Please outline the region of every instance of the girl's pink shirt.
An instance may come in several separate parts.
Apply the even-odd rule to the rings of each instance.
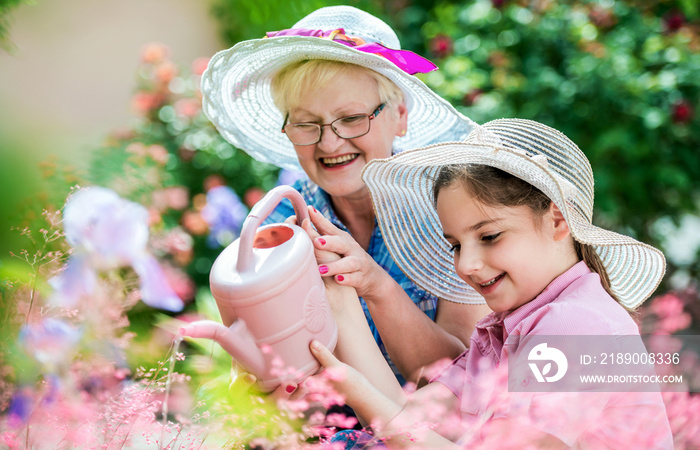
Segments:
[[[639,335],[639,328],[628,312],[605,291],[598,276],[582,260],[554,280],[534,299],[511,312],[491,313],[478,322],[471,338],[470,348],[430,382],[442,383],[459,398],[462,417],[465,421],[506,418],[525,419],[529,425],[542,432],[553,435],[569,446],[591,446],[595,448],[621,448],[629,446],[631,440],[645,448],[673,448],[671,432],[662,398],[659,392],[639,392],[629,393],[595,392],[573,393],[487,392],[496,389],[507,390],[507,355],[516,350],[511,344],[504,345],[509,336],[544,335]]]

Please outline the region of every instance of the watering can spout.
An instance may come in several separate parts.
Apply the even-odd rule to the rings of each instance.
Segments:
[[[258,376],[264,373],[266,368],[265,359],[263,353],[257,345],[255,339],[248,329],[244,321],[238,318],[229,328],[215,321],[205,320],[193,322],[182,327],[180,330],[180,335],[196,338],[204,338],[214,340],[249,372]]]

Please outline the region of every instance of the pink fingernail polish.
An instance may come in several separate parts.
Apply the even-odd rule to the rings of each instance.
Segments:
[[[341,282],[344,281],[344,277],[341,275],[337,275],[337,281]]]
[[[318,212],[315,207],[312,206],[312,209],[315,211],[313,212]]]
[[[326,244],[326,240],[322,238],[318,238],[318,242],[322,245],[325,245]]]
[[[319,267],[319,272],[322,274],[326,274],[328,271],[329,270],[327,266],[326,265],[322,265],[320,266]]]
[[[292,393],[296,390],[296,387],[292,385],[288,385],[286,388],[286,392],[291,394]]]

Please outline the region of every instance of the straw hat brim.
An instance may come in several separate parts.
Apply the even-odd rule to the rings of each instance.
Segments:
[[[665,259],[660,250],[629,237],[593,225],[570,200],[572,187],[549,169],[546,162],[512,148],[454,142],[407,151],[390,158],[372,161],[365,167],[362,176],[371,193],[380,228],[392,256],[401,269],[420,287],[446,300],[461,303],[481,303],[484,299],[456,274],[449,245],[442,235],[442,230],[432,198],[433,182],[441,167],[453,164],[476,164],[492,166],[505,171],[534,185],[552,200],[563,213],[574,239],[595,248],[607,270],[613,291],[622,305],[633,310],[656,290],[665,272]]]
[[[407,135],[396,139],[396,151],[424,146],[434,142],[460,140],[467,136],[475,124],[452,106],[433,92],[418,78],[403,71],[384,57],[360,51],[331,40],[305,36],[282,36],[244,41],[229,49],[216,53],[202,77],[203,111],[224,138],[235,146],[247,152],[256,160],[273,164],[286,169],[301,170],[293,146],[281,130],[284,118],[273,102],[270,90],[271,79],[281,69],[292,62],[309,59],[325,59],[346,62],[366,67],[383,75],[393,82],[404,92],[408,115]]]

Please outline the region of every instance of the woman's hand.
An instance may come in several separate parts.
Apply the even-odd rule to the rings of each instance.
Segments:
[[[325,264],[340,260],[342,256],[326,249],[317,248],[314,244],[314,253],[318,264]],[[321,235],[314,228],[309,220],[305,219],[300,225],[304,230],[312,241],[312,242],[321,237]],[[285,221],[285,223],[297,225],[298,223],[296,216],[290,216]],[[307,206],[310,215],[316,211],[312,206]]]
[[[334,253],[340,255],[339,260],[320,263],[319,270],[323,277],[334,277],[338,284],[353,287],[357,290],[358,296],[369,297],[376,295],[383,281],[390,277],[356,241],[350,234],[339,229],[320,213],[310,207],[309,212],[311,220],[320,235],[312,238],[315,249]]]

